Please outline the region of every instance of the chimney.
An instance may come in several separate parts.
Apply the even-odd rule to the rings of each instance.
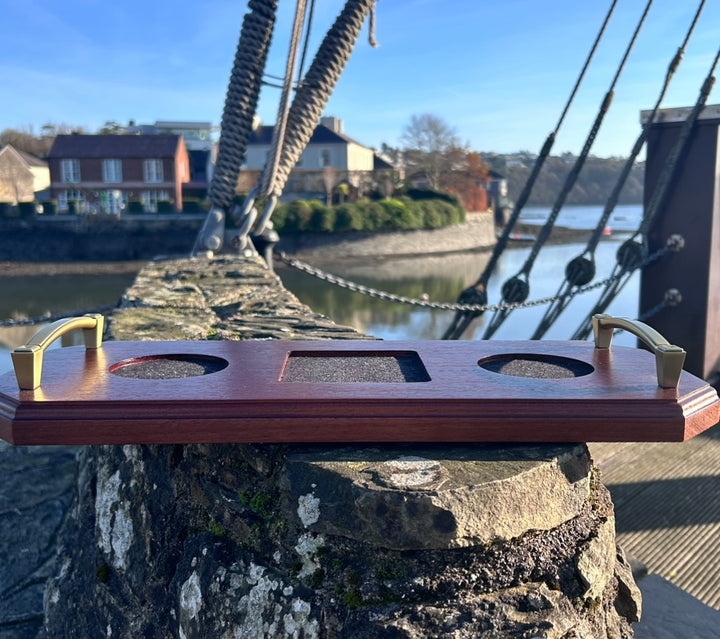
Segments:
[[[334,132],[339,134],[343,134],[343,121],[339,118],[332,116],[325,116],[320,119],[320,123]]]

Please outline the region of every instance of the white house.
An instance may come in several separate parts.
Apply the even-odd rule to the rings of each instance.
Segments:
[[[50,174],[47,162],[27,153],[17,150],[10,145],[6,145],[0,151],[0,202],[7,202],[14,205],[20,202],[32,202],[35,198],[35,194],[50,188]]]
[[[393,167],[377,156],[374,150],[363,145],[344,134],[342,120],[334,117],[322,117],[304,151],[289,176],[282,199],[287,200],[316,197],[322,198],[336,186],[345,183],[356,192],[361,194],[375,183],[380,173],[392,171]],[[247,192],[255,186],[269,156],[274,127],[256,125],[248,141],[246,156],[241,172],[238,187],[239,192]]]

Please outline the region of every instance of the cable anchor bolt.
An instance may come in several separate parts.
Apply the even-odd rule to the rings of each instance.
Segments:
[[[674,307],[679,305],[682,301],[682,293],[677,289],[673,288],[667,290],[664,295],[664,300],[667,306],[671,306]]]
[[[685,248],[685,241],[683,236],[679,234],[671,234],[667,241],[666,245],[670,250],[674,252],[678,252]]]

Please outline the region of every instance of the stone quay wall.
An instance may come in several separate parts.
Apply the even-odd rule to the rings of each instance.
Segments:
[[[48,637],[308,638],[534,638],[556,639],[629,638],[640,613],[640,599],[628,565],[615,543],[613,506],[584,445],[407,445],[190,445],[87,447],[80,453],[74,499],[59,534],[57,568],[45,591],[44,629]],[[369,339],[314,313],[290,294],[257,256],[156,262],[144,268],[109,321],[110,339]]]

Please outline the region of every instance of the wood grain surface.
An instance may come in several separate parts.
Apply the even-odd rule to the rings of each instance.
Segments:
[[[347,341],[279,341],[108,342],[96,351],[75,347],[47,351],[41,386],[33,391],[19,391],[13,373],[0,376],[0,438],[15,444],[236,443],[285,442],[567,442],[590,441],[684,441],[719,422],[720,408],[716,391],[702,380],[683,372],[678,389],[658,388],[653,355],[642,350],[615,346],[610,350],[596,350],[590,342],[532,341],[433,341],[411,342]],[[123,364],[171,357],[185,361],[221,358],[228,366],[209,374],[167,379],[134,379],[109,372]],[[580,376],[540,378],[511,375],[491,371],[479,364],[494,359],[538,361],[563,366],[568,359],[585,365],[574,366]],[[369,381],[367,369],[391,360],[415,362],[408,381]],[[343,372],[335,382],[328,359],[364,369],[363,373]],[[289,360],[311,364],[308,372],[283,377]],[[313,359],[331,372],[311,368]]]

